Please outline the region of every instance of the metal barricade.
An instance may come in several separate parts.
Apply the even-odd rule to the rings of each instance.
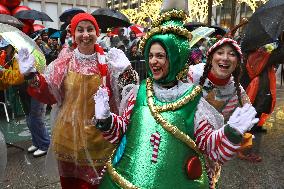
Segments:
[[[6,92],[4,89],[4,102],[0,102],[0,104],[2,104],[4,108],[5,113],[7,122],[9,122],[10,121],[9,116],[7,109],[7,105],[6,103],[7,101]]]
[[[145,79],[147,78],[147,72],[146,67],[145,60],[132,60],[134,61],[130,61],[133,68],[138,74],[140,79],[140,82]]]

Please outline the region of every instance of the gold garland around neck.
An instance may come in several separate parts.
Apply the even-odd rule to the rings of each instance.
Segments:
[[[202,90],[201,86],[196,86],[190,94],[179,100],[175,103],[171,103],[167,104],[164,106],[158,106],[154,104],[154,99],[153,84],[152,79],[148,78],[147,81],[146,88],[147,86],[147,102],[151,113],[154,118],[164,129],[170,133],[176,138],[182,141],[183,142],[197,153],[201,156],[201,154],[198,148],[193,140],[188,135],[181,131],[175,126],[167,122],[167,120],[163,118],[160,112],[171,110],[175,110],[181,107],[186,104],[190,101],[194,99]]]
[[[147,95],[148,105],[153,107],[155,112],[162,112],[169,111],[173,111],[180,108],[186,104],[191,101],[202,91],[202,87],[199,85],[194,87],[194,88],[191,93],[180,99],[174,102],[170,103],[166,103],[166,104],[161,106],[157,105],[154,104],[154,98],[153,83],[152,79],[148,78],[147,77],[146,87],[147,91]]]

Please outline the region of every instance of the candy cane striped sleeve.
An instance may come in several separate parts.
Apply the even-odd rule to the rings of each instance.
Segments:
[[[224,123],[222,123],[215,121],[214,123],[214,118],[210,117],[209,112],[198,109],[195,115],[195,126],[194,135],[196,144],[200,150],[202,152],[208,156],[212,161],[217,162],[222,164],[232,158],[235,154],[238,148],[240,147],[239,144],[235,144],[229,140],[229,139],[225,133],[225,127],[229,127],[227,126],[223,126]],[[214,125],[215,124],[219,124],[219,127]],[[203,106],[198,106],[199,109]],[[216,114],[215,116],[220,116]],[[220,128],[218,129],[215,128]]]
[[[107,131],[103,132],[103,137],[107,140],[112,143],[118,143],[121,138],[126,131],[129,123],[131,114],[134,107],[134,105],[136,101],[136,95],[133,93],[132,93],[129,98],[128,103],[126,107],[123,112],[122,116],[119,116],[113,113],[111,113],[112,119],[112,123],[110,129]]]

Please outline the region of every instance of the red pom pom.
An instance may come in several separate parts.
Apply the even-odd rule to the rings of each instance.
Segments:
[[[202,174],[202,167],[201,162],[197,156],[193,156],[195,157],[191,157],[187,162],[187,168],[186,166],[187,172],[189,179],[194,180],[200,178]]]

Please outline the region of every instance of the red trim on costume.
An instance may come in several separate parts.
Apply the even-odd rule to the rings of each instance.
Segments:
[[[212,74],[211,70],[208,74],[208,79],[214,84],[219,86],[223,86],[227,84],[229,82],[230,78],[230,75],[228,78],[222,79],[217,78],[214,74]]]
[[[37,100],[43,103],[48,104],[53,104],[57,103],[56,99],[54,97],[50,92],[48,88],[48,85],[45,79],[42,75],[39,74],[35,77],[38,77],[39,86],[37,87],[33,87],[29,86],[27,90],[28,94]]]

